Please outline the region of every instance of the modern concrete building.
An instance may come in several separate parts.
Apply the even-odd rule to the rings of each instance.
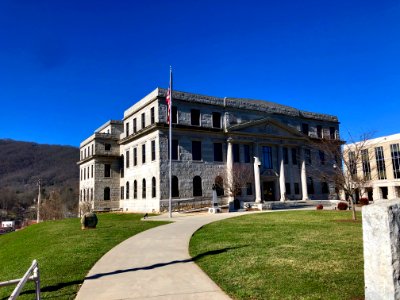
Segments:
[[[361,147],[360,154],[360,158],[356,158],[353,150],[359,146],[361,142],[352,144],[345,145],[345,152],[349,155],[343,159],[355,160],[353,172],[355,176],[360,176],[366,179],[364,187],[356,196],[356,198],[365,197],[370,200],[389,199],[400,198],[400,134],[395,134],[364,141]]]
[[[174,91],[171,119],[173,125],[172,152],[172,193],[174,206],[203,204],[211,202],[212,186],[216,184],[219,201],[226,202],[236,199],[242,202],[282,201],[308,199],[328,199],[333,186],[322,177],[317,177],[307,172],[310,164],[322,170],[332,167],[327,165],[321,151],[311,149],[312,142],[324,139],[339,139],[339,123],[336,116],[302,111],[294,108],[266,101],[234,98],[220,98],[183,92]],[[112,210],[156,212],[165,210],[168,206],[169,188],[169,154],[166,94],[166,89],[157,88],[125,111],[122,121],[109,121],[100,127],[80,145],[80,201],[91,205],[95,211]]]

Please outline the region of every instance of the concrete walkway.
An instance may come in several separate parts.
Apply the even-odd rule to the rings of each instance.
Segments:
[[[138,234],[124,241],[105,254],[91,269],[77,295],[77,300],[100,299],[213,299],[230,299],[191,259],[188,252],[189,241],[193,233],[204,225],[216,221],[241,215],[247,213],[224,213],[220,214],[201,214],[187,215],[173,214],[173,223],[157,227]],[[155,220],[170,220],[166,215],[151,218]]]

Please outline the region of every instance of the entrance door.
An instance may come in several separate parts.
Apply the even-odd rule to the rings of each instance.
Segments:
[[[263,200],[266,201],[275,201],[275,183],[272,181],[264,181],[263,184]]]

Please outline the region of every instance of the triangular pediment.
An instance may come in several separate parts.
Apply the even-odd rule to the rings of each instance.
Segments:
[[[253,135],[282,137],[285,138],[308,139],[305,135],[298,131],[294,128],[288,126],[276,120],[269,118],[262,118],[264,119],[253,120],[230,126],[227,131],[232,133],[236,133]]]

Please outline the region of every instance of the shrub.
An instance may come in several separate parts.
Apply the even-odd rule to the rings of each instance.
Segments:
[[[318,204],[316,207],[317,210],[322,210],[323,209],[323,205],[322,204]]]
[[[362,206],[364,205],[368,205],[369,203],[369,199],[367,198],[361,198],[360,197],[359,202]]]
[[[337,206],[337,209],[340,210],[347,210],[348,206],[349,205],[345,202],[339,202]]]

